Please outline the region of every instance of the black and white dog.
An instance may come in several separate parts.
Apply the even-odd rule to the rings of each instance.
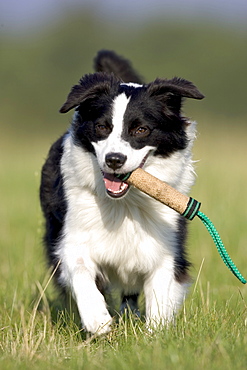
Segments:
[[[112,319],[108,311],[104,296],[104,289],[110,285],[120,288],[122,293],[122,310],[129,305],[135,308],[140,290],[145,294],[146,320],[149,327],[166,324],[173,319],[174,315],[184,298],[189,283],[188,270],[189,264],[187,260],[184,247],[186,235],[186,221],[174,211],[156,201],[118,178],[117,174],[126,174],[140,167],[187,195],[194,179],[191,150],[195,134],[195,125],[181,115],[181,104],[184,98],[202,99],[204,97],[191,82],[180,78],[166,79],[159,79],[144,85],[127,60],[110,51],[100,51],[95,60],[96,73],[86,75],[73,87],[60,111],[63,114],[75,107],[75,112],[69,130],[52,145],[46,162],[43,167],[40,194],[42,207],[46,221],[46,232],[44,237],[50,263],[56,269],[56,279],[59,284],[70,289],[76,301],[83,326],[88,332],[100,334],[108,332],[111,327]]]

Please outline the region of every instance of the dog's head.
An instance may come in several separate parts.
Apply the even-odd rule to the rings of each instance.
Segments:
[[[64,114],[73,108],[77,108],[72,125],[72,133],[75,144],[81,146],[86,150],[92,152],[97,158],[104,180],[108,195],[115,198],[120,198],[128,192],[128,184],[118,178],[144,165],[149,154],[167,157],[176,151],[184,149],[187,144],[186,128],[187,122],[181,115],[181,107],[183,98],[201,99],[204,97],[192,83],[184,79],[174,78],[170,80],[164,79],[157,79],[151,83],[143,85],[122,82],[112,74],[98,72],[83,77],[78,85],[73,87],[60,111]]]

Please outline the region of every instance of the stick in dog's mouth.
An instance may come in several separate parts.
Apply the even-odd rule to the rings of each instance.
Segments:
[[[169,185],[148,173],[140,168],[138,168],[131,173],[130,173],[128,177],[125,181],[130,185],[132,185],[140,190],[150,196],[171,208],[181,214],[182,214],[186,211],[187,207],[190,197],[182,194],[178,191]]]

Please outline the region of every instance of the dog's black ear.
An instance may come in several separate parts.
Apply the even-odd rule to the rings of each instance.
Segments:
[[[166,104],[167,108],[173,111],[175,110],[179,112],[181,108],[182,98],[204,99],[204,95],[200,92],[194,84],[189,81],[179,78],[175,77],[169,80],[167,79],[157,79],[153,82],[147,85],[147,91],[149,92],[150,96],[155,98],[160,101]]]
[[[180,78],[174,77],[174,78],[169,80],[167,79],[157,79],[153,82],[148,85],[147,88],[151,96],[159,96],[163,95],[172,94],[183,97],[191,98],[196,99],[203,99],[204,95],[200,92],[192,82]]]
[[[68,96],[66,102],[62,106],[59,111],[61,113],[65,113],[89,99],[93,99],[103,94],[109,94],[113,89],[117,90],[119,84],[119,80],[112,74],[100,73],[90,74],[86,75],[80,80],[78,85],[74,85],[71,90]]]

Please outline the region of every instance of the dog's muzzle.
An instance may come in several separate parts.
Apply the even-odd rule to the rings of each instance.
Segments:
[[[106,191],[109,196],[113,198],[120,198],[124,196],[128,192],[130,185],[126,181],[130,175],[131,172],[127,173],[111,173],[103,172],[103,177]],[[109,168],[115,171],[120,170],[127,160],[127,156],[120,153],[108,153],[105,158],[105,162]],[[143,158],[141,163],[138,167],[142,168],[147,160],[149,153]]]

